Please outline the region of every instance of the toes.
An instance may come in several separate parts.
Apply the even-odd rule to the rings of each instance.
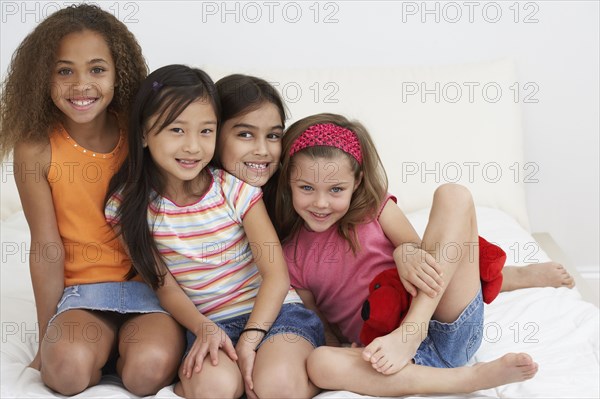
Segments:
[[[378,361],[372,364],[378,369],[379,372],[379,369],[384,369],[389,362],[388,361],[384,356],[380,357]]]
[[[529,379],[534,377],[537,374],[538,370],[538,365],[537,363],[533,363],[531,369],[527,370],[524,374],[525,378]]]
[[[380,338],[377,338],[374,340],[368,345],[364,348],[362,352],[362,356],[365,361],[369,361],[373,362],[373,356],[377,356],[377,355],[381,348],[381,345]],[[381,357],[381,355],[378,356]]]
[[[379,373],[386,374],[386,373],[390,368],[392,366],[391,362],[390,362],[385,359],[380,363],[382,364],[378,364],[376,368],[375,368]]]
[[[396,373],[400,370],[392,364],[390,364],[389,368],[382,373],[385,375],[391,375]]]
[[[525,353],[518,353],[516,357],[516,365],[519,366],[530,366],[535,364],[537,363],[534,363],[532,357]]]
[[[375,366],[377,366],[383,358],[383,354],[379,353],[381,352],[377,352],[372,355],[371,355],[370,359],[371,363]]]

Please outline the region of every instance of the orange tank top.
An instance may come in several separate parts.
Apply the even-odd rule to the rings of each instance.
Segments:
[[[122,132],[118,144],[111,153],[95,153],[78,145],[61,126],[50,135],[51,153],[51,163],[48,169],[47,178],[51,188],[58,229],[63,242],[65,254],[65,286],[104,282],[116,282],[125,280],[125,276],[131,267],[131,263],[121,243],[105,219],[104,212],[104,200],[110,180],[127,156],[127,143]]]

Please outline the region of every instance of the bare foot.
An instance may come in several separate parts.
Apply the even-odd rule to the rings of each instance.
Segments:
[[[410,324],[404,324],[399,328],[390,334],[377,338],[364,348],[362,355],[363,360],[371,363],[371,365],[376,371],[385,375],[390,375],[398,372],[411,361],[423,339],[415,328]]]
[[[487,389],[511,383],[523,381],[533,378],[538,370],[538,366],[528,354],[524,353],[509,353],[493,361],[477,363],[471,367],[473,368],[475,390]]]
[[[508,266],[503,269],[503,282],[501,291],[510,291],[522,288],[541,287],[563,287],[572,288],[576,285],[573,278],[568,272],[564,266],[556,262],[544,262],[546,263],[531,264],[523,267],[513,266]]]

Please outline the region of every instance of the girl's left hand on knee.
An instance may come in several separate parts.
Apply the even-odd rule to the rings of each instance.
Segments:
[[[254,347],[255,345],[247,342],[243,339],[240,339],[236,347],[236,351],[238,355],[237,363],[242,375],[244,381],[246,396],[247,394],[248,399],[257,399],[257,397],[253,390],[254,389],[252,377],[253,370],[256,353]]]

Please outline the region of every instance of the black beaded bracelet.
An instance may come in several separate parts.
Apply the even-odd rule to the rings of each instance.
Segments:
[[[268,332],[268,331],[264,329],[258,328],[245,328],[247,329],[243,329],[240,333],[240,335],[245,334],[243,333],[251,331],[262,332],[265,336]]]

